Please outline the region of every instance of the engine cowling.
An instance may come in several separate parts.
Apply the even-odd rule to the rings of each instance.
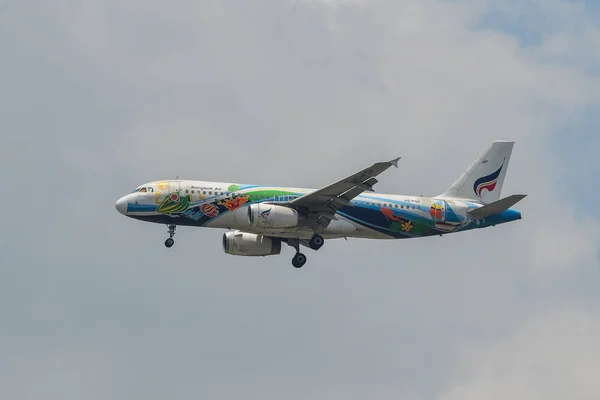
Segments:
[[[287,207],[269,204],[253,204],[248,207],[248,221],[249,225],[255,228],[269,229],[292,228],[298,226],[300,218],[298,212],[295,210]]]
[[[226,232],[223,236],[223,246],[224,252],[231,255],[248,256],[263,256],[280,254],[281,249],[281,242],[278,240],[256,234],[238,231],[233,232]]]

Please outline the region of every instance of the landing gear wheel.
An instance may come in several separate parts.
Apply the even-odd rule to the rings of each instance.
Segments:
[[[296,268],[300,268],[306,263],[307,259],[305,255],[301,253],[297,252],[299,253],[296,253],[292,260],[292,265]]]
[[[315,234],[310,240],[309,243],[309,247],[314,250],[318,250],[319,249],[323,246],[324,242],[324,238],[320,235],[319,234]]]
[[[168,228],[169,238],[165,241],[165,245],[167,248],[171,248],[174,244],[173,236],[175,235],[176,225],[174,224],[167,224]]]

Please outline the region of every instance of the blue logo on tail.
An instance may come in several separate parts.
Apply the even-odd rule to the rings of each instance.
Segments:
[[[476,181],[473,188],[476,195],[480,198],[484,190],[488,190],[488,192],[492,192],[495,190],[499,176],[501,173],[504,164],[504,160],[502,164],[498,170],[487,176],[481,178]]]

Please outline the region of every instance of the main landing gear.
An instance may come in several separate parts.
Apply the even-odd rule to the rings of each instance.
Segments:
[[[305,264],[307,260],[306,256],[299,251],[300,244],[300,240],[298,239],[288,239],[288,245],[295,248],[296,252],[292,260],[292,265],[296,268],[300,268]]]
[[[312,238],[310,239],[309,243],[309,247],[314,250],[318,250],[322,247],[324,243],[324,239],[321,235],[317,234],[314,234]]]
[[[292,265],[296,268],[301,268],[307,262],[307,258],[304,254],[300,252],[300,239],[288,239],[288,244],[296,249],[296,253],[292,260]],[[314,250],[320,249],[324,244],[324,238],[318,234],[314,234],[308,243],[308,247]]]
[[[306,263],[307,259],[305,255],[303,253],[297,252],[294,256],[292,260],[292,265],[296,268],[300,268]]]
[[[167,248],[171,248],[174,244],[174,240],[173,237],[175,234],[176,225],[174,224],[168,224],[167,227],[168,225],[169,238],[165,240],[165,245]]]

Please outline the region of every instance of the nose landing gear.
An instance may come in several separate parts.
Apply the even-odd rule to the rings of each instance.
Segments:
[[[176,225],[174,224],[168,224],[167,227],[168,225],[169,238],[165,240],[165,245],[167,248],[171,248],[174,244],[174,240],[173,237],[175,234]]]

